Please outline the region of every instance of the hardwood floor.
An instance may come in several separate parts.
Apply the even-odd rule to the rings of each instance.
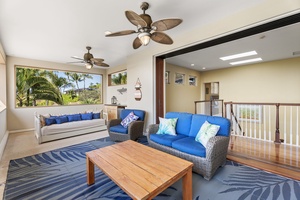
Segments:
[[[252,139],[247,138],[239,136],[231,136],[230,144],[229,145],[227,158],[234,161],[250,166],[274,173],[278,174],[298,180],[300,180],[300,168],[299,147],[283,144],[276,144],[273,142],[268,142],[260,140]]]

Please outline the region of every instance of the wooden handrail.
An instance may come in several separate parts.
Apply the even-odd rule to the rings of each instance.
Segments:
[[[233,104],[240,105],[259,105],[264,106],[262,105],[276,106],[276,120],[275,135],[275,139],[274,143],[280,144],[280,143],[284,141],[281,139],[280,138],[279,122],[280,106],[300,106],[300,103],[262,103],[240,102],[235,102],[229,101],[231,102],[224,102],[225,107],[229,104],[232,110],[232,106]]]

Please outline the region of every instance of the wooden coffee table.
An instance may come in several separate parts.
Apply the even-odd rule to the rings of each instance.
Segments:
[[[183,199],[188,200],[192,200],[192,169],[193,163],[136,142],[130,140],[119,143],[92,151],[86,153],[87,163],[87,184],[90,185],[95,183],[94,164],[98,167],[125,192],[133,199],[152,199],[181,178],[183,178]]]

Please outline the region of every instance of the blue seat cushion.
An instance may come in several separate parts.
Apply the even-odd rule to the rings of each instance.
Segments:
[[[172,144],[172,148],[176,149],[183,152],[193,155],[206,158],[206,149],[201,143],[197,142],[196,142],[194,137],[186,137],[181,139],[180,139],[173,142]]]
[[[151,140],[162,145],[163,145],[167,146],[172,147],[172,142],[173,142],[180,139],[187,137],[188,136],[178,134],[178,135],[175,136],[166,134],[151,134],[150,136],[150,140]]]
[[[189,135],[191,137],[196,137],[201,127],[205,121],[207,121],[212,124],[219,125],[220,127],[219,132],[218,130],[217,136],[229,136],[230,132],[230,128],[231,124],[229,119],[217,116],[210,116],[198,114],[194,114],[192,117],[191,127]]]
[[[191,113],[179,112],[168,112],[167,114],[166,112],[165,118],[169,118],[167,119],[174,118],[178,118],[176,126],[176,133],[184,135],[189,136],[190,130],[192,119],[192,115]]]
[[[128,129],[123,127],[121,124],[118,124],[118,125],[110,127],[110,131],[112,132],[116,132],[122,134],[128,134]]]

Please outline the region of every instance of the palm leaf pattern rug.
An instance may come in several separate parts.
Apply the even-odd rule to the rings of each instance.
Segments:
[[[28,199],[33,200],[40,199],[67,200],[71,199],[86,200],[96,199],[107,200],[111,199],[122,200],[127,200],[132,199],[96,167],[95,173],[95,185],[88,186],[86,182],[86,161],[85,152],[110,145],[114,143],[107,137],[47,152],[10,161],[6,184],[3,199]],[[203,177],[197,174],[193,173],[193,200],[224,200],[265,199],[300,200],[300,182],[260,170],[241,165],[234,162],[228,161],[225,166],[219,169],[216,174],[210,181],[206,181]],[[182,182],[181,179],[156,197],[157,200],[178,200],[182,199]],[[138,140],[143,144],[147,145],[146,137],[144,137]]]

